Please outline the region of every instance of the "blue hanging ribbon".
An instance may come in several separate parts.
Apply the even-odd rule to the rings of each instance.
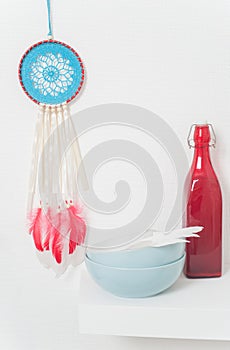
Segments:
[[[48,18],[48,29],[49,27],[48,37],[52,37],[53,35],[52,30],[51,15],[51,11],[50,0],[47,0],[47,4]]]

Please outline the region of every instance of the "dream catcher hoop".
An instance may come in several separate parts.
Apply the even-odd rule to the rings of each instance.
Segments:
[[[68,45],[62,42],[53,40],[50,11],[50,0],[47,0],[49,33],[48,40],[40,41],[29,48],[22,57],[19,66],[19,80],[24,91],[31,100],[39,105],[39,110],[33,149],[33,155],[29,189],[27,214],[29,223],[29,232],[32,236],[40,260],[44,266],[53,268],[58,275],[62,274],[70,264],[76,265],[82,262],[84,255],[84,250],[79,247],[84,243],[86,232],[86,225],[77,192],[77,175],[81,161],[81,156],[77,136],[68,105],[79,93],[84,81],[84,67],[81,59],[76,51]]]
[[[45,40],[35,44],[26,51],[21,60],[19,67],[19,77],[22,88],[29,98],[38,104],[43,103],[43,104],[56,105],[64,103],[68,103],[74,99],[78,94],[82,87],[84,79],[84,69],[82,61],[76,51],[66,44],[55,40]]]

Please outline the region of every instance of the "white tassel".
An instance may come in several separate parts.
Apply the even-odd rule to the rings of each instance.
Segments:
[[[38,250],[37,255],[39,260],[45,268],[50,268],[59,276],[64,273],[71,263],[75,266],[83,261],[84,257],[84,249],[75,246],[84,239],[85,231],[85,227],[84,220],[79,217],[77,199],[77,173],[81,160],[80,149],[71,147],[66,151],[65,146],[71,146],[71,141],[76,140],[77,138],[67,106],[45,106],[41,105],[37,123],[33,153],[34,155],[30,179],[28,207],[31,232]],[[38,179],[38,170],[40,169],[39,175],[42,177]],[[34,200],[39,197],[38,201]]]

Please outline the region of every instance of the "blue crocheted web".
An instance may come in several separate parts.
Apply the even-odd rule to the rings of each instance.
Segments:
[[[76,96],[82,85],[84,77],[84,69],[80,58],[75,51],[65,44],[54,41],[45,41],[35,45],[26,52],[21,61],[19,71],[20,81],[25,92],[36,102],[47,104],[60,104],[67,101],[68,102]]]

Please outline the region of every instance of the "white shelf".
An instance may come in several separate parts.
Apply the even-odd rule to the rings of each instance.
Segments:
[[[226,267],[223,277],[215,279],[201,279],[191,280],[181,276],[174,286],[163,293],[152,298],[140,299],[125,299],[114,296],[106,292],[96,285],[84,267],[82,270],[79,300],[79,327],[81,333],[127,336],[188,339],[224,340],[230,341],[230,266]]]

